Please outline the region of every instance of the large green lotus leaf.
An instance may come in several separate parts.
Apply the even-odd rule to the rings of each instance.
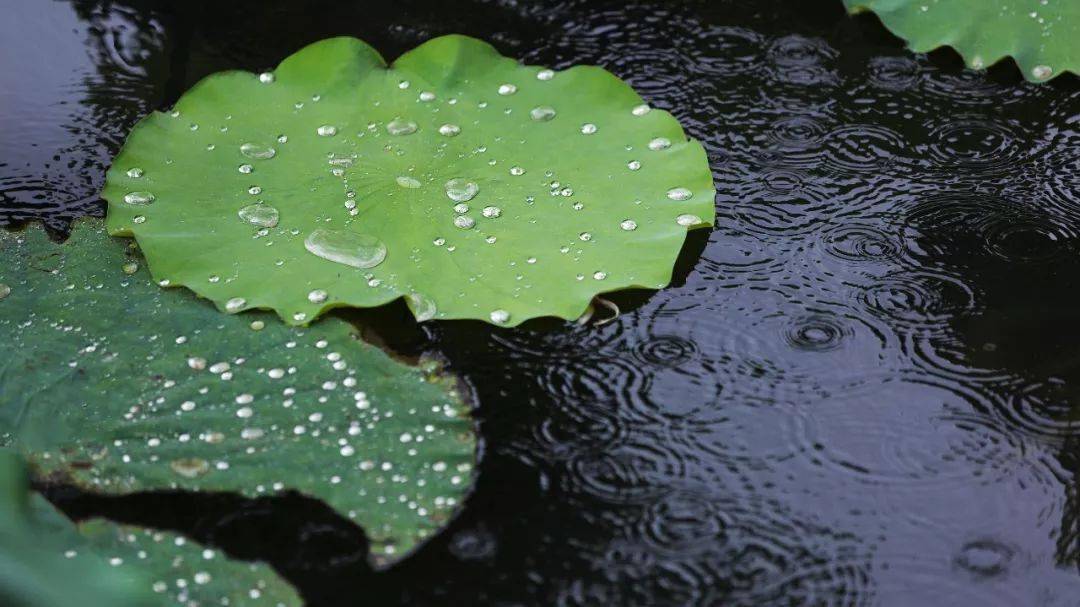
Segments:
[[[1080,3],[1076,0],[843,0],[851,13],[870,10],[876,13],[887,28],[908,42],[914,52],[927,52],[946,45],[956,48],[971,68],[979,69],[989,66],[1006,57],[1014,57],[1028,81],[1042,82],[1065,72],[1080,73]]]
[[[666,111],[651,110],[628,85],[601,68],[581,66],[559,72],[518,64],[479,40],[450,35],[427,42],[386,67],[378,53],[352,37],[328,39],[301,49],[269,73],[224,72],[205,78],[182,97],[170,114],[154,113],[136,126],[110,170],[103,196],[109,203],[109,231],[138,239],[156,279],[188,287],[228,311],[256,308],[273,309],[290,324],[305,324],[332,307],[376,307],[403,296],[418,319],[477,319],[509,326],[539,316],[579,317],[597,293],[632,287],[658,288],[667,284],[688,228],[710,226],[714,217],[714,190],[705,152]]]
[[[174,534],[118,525],[97,519],[76,526],[39,495],[30,494],[26,467],[12,452],[0,449],[0,604],[8,607],[140,607],[168,603],[185,604],[277,607],[302,604],[294,590],[265,565],[236,562]]]
[[[371,540],[376,565],[399,559],[448,520],[470,484],[476,441],[465,405],[447,377],[396,362],[376,348],[360,341],[348,323],[332,317],[307,330],[284,326],[268,313],[225,316],[185,291],[157,288],[126,240],[109,238],[98,219],[79,224],[66,244],[55,244],[39,229],[0,234],[0,328],[0,446],[9,445],[25,455],[40,475],[60,475],[89,490],[110,493],[163,489],[229,491],[254,496],[292,489],[323,500],[362,526]]]

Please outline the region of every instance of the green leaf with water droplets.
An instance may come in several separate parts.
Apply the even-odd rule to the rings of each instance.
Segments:
[[[184,290],[157,288],[128,240],[109,238],[99,220],[81,222],[64,245],[51,242],[40,228],[18,233],[0,232],[0,281],[10,291],[0,301],[0,444],[25,454],[40,476],[62,476],[88,490],[113,494],[150,490],[175,489],[236,492],[253,497],[292,489],[322,500],[363,527],[371,542],[376,565],[387,564],[405,555],[449,520],[471,483],[476,441],[469,415],[455,387],[432,367],[414,368],[395,361],[376,348],[360,341],[349,323],[332,317],[309,329],[287,327],[265,312],[228,317]]]
[[[374,50],[355,38],[331,38],[301,49],[269,73],[224,72],[205,78],[182,97],[171,113],[154,113],[136,126],[109,172],[103,196],[109,203],[108,227],[114,235],[134,236],[143,248],[155,277],[188,287],[231,313],[250,308],[274,309],[287,323],[303,325],[334,306],[374,307],[403,297],[418,319],[477,319],[509,326],[538,316],[579,317],[598,293],[634,287],[665,287],[688,230],[713,225],[714,189],[705,151],[668,112],[649,108],[630,86],[603,69],[581,65],[561,72],[518,64],[481,41],[459,35],[432,39],[387,66]]]
[[[296,592],[266,565],[232,561],[218,551],[204,548],[177,535],[94,520],[76,526],[40,496],[31,494],[24,464],[10,451],[0,449],[0,604],[10,607],[129,607],[160,605],[164,603],[212,605],[226,604],[235,607],[269,607],[301,605]]]
[[[877,14],[888,29],[908,42],[914,52],[928,52],[947,44],[957,50],[969,66],[976,69],[988,67],[1007,57],[1013,57],[1028,80],[1041,83],[1065,72],[1080,73],[1080,3],[1075,0],[844,0],[845,6],[853,13],[869,10]]]

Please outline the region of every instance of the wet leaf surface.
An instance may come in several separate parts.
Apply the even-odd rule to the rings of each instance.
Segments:
[[[93,520],[76,526],[45,500],[29,491],[29,475],[23,463],[12,451],[0,450],[0,587],[0,601],[12,607],[128,607],[160,605],[164,602],[183,604],[223,604],[239,606],[293,607],[301,604],[294,590],[266,565],[233,561],[219,552],[204,547],[175,534]]]
[[[8,292],[0,301],[0,373],[5,397],[0,406],[0,442],[25,454],[41,477],[59,477],[94,491],[116,494],[157,489],[231,491],[252,497],[293,490],[321,499],[366,530],[376,564],[393,563],[450,520],[471,482],[476,444],[468,411],[452,382],[428,362],[423,370],[407,366],[359,340],[348,323],[331,318],[308,330],[287,328],[265,312],[226,317],[185,291],[162,289],[153,282],[127,240],[109,238],[99,220],[86,220],[63,245],[51,242],[41,229],[0,233],[0,280]]]
[[[273,71],[256,74],[234,71],[209,76],[184,95],[170,113],[154,113],[136,127],[110,169],[103,197],[110,202],[108,225],[112,234],[134,235],[145,251],[154,276],[191,289],[231,312],[252,308],[273,309],[289,324],[305,325],[325,311],[341,306],[374,307],[403,297],[417,319],[477,319],[508,327],[539,316],[579,317],[597,293],[635,287],[665,287],[688,230],[712,225],[714,191],[705,153],[669,113],[649,107],[631,87],[603,69],[585,66],[558,71],[520,64],[478,40],[458,35],[431,39],[387,66],[373,48],[353,38],[334,38],[312,44],[288,57]]]
[[[1026,79],[1035,82],[1045,81],[1067,72],[1080,73],[1080,5],[1070,0],[992,0],[843,0],[851,12],[873,11],[892,32],[906,40],[914,52],[928,52],[945,45],[951,46],[959,52],[971,68],[984,69],[1007,57],[1015,59]]]

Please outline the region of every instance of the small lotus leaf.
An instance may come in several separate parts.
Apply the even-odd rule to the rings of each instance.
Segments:
[[[164,604],[230,605],[234,607],[288,607],[302,604],[295,591],[266,565],[232,561],[216,550],[208,549],[175,534],[93,520],[76,526],[39,495],[30,494],[26,467],[12,452],[0,449],[0,604],[10,607],[147,607]]]
[[[890,31],[907,41],[913,52],[926,52],[948,45],[957,50],[969,66],[976,69],[987,67],[1006,57],[1015,58],[1027,80],[1038,82],[1045,81],[1066,72],[1080,73],[1080,1],[1068,0],[843,0],[849,12],[874,11]]]

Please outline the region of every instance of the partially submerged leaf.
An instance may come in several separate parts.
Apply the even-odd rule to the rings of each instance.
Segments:
[[[161,489],[232,491],[253,497],[292,489],[320,499],[365,528],[378,564],[398,559],[449,520],[471,483],[476,440],[465,405],[447,378],[396,362],[376,348],[360,341],[346,322],[331,318],[307,330],[286,327],[264,312],[227,317],[184,291],[157,288],[125,240],[109,238],[98,220],[78,224],[67,244],[54,244],[39,228],[20,233],[0,232],[0,282],[10,290],[0,302],[0,446],[11,445],[29,459],[40,475],[60,475],[89,490],[111,493]]]
[[[1080,2],[1070,0],[844,0],[846,6],[852,13],[867,10],[875,12],[887,28],[908,42],[913,52],[927,52],[946,45],[956,49],[970,67],[977,69],[988,67],[1006,57],[1014,58],[1029,81],[1041,82],[1066,72],[1080,73]]]
[[[168,596],[168,603],[184,604],[279,607],[302,604],[294,590],[265,565],[238,562],[174,534],[92,520],[77,527],[40,496],[30,494],[26,468],[12,452],[0,449],[0,604],[9,607],[129,607],[161,605]]]
[[[665,287],[688,229],[712,226],[714,190],[705,152],[668,112],[651,109],[627,84],[600,68],[581,66],[558,72],[515,62],[479,40],[448,35],[423,44],[387,67],[375,51],[357,39],[337,38],[317,42],[292,55],[271,73],[224,72],[204,79],[180,99],[172,113],[154,113],[136,127],[109,172],[103,196],[109,203],[108,227],[114,235],[136,236],[156,278],[189,288],[231,312],[252,308],[272,309],[290,324],[306,324],[333,306],[373,307],[404,297],[417,319],[477,319],[509,326],[543,315],[577,319],[597,293],[633,287]]]

